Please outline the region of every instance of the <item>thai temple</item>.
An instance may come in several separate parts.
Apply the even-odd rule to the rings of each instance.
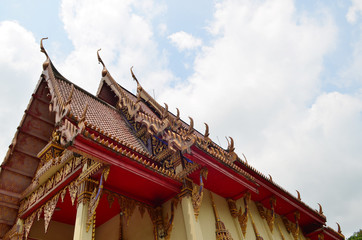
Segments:
[[[210,139],[208,124],[201,133],[194,128],[193,119],[181,120],[178,109],[176,116],[169,111],[167,105],[160,104],[144,89],[131,70],[131,75],[137,85],[137,95],[132,94],[113,79],[98,53],[98,61],[103,65],[99,87],[96,95],[92,95],[65,78],[56,69],[43,46],[42,39],[40,46],[46,57],[40,78],[2,164],[0,175],[0,240],[13,240],[17,239],[42,240],[185,240],[337,240],[345,239],[338,224],[335,231],[326,225],[326,217],[320,204],[317,210],[303,203],[298,191],[294,196],[275,183],[271,177],[267,177],[252,167],[244,157],[240,158],[235,151],[233,138],[229,138],[228,148],[224,149]]]

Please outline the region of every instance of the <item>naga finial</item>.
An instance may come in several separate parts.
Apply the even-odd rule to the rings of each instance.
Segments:
[[[139,81],[138,80],[134,74],[132,68],[133,70],[133,66],[130,68],[131,74],[133,78],[137,83],[139,86]]]
[[[46,70],[50,63],[50,60],[48,55],[43,45],[43,40],[48,39],[48,37],[44,38],[43,37],[40,41],[40,51],[44,53],[45,54],[47,59],[45,61],[43,64],[43,70]]]
[[[230,139],[230,144],[229,141],[227,138],[227,137],[226,137],[228,144],[228,149],[227,149],[229,153],[234,152],[235,149],[234,145],[234,141],[232,137],[229,137]]]
[[[323,215],[323,212],[322,207],[320,203],[318,203],[319,207],[319,214]]]
[[[108,71],[107,68],[106,68],[104,63],[101,58],[99,54],[99,51],[101,51],[101,48],[97,50],[98,63],[101,63],[103,67],[102,73],[102,77],[105,77]]]
[[[245,157],[244,153],[242,153],[243,156],[246,164],[248,164],[248,162],[246,156]]]
[[[178,108],[176,108],[177,112],[176,118],[179,119],[180,119],[180,112]]]
[[[100,63],[104,66],[102,67],[105,67],[105,65],[101,58],[99,54],[99,51],[101,51],[101,48],[97,50],[98,63]]]
[[[87,103],[86,101],[85,106],[83,110],[83,112],[79,121],[79,122],[83,122],[85,120],[87,111],[88,109],[88,101]]]
[[[190,122],[189,129],[187,133],[188,135],[192,134],[192,133],[194,130],[194,122],[192,118],[190,117],[189,116]]]
[[[269,179],[272,183],[273,179],[272,176],[269,174],[268,173],[269,177]]]
[[[68,97],[65,105],[71,104],[69,103],[71,102],[74,90],[74,84],[71,85],[71,90]]]
[[[49,58],[47,53],[43,45],[43,40],[49,39],[48,38],[47,36],[46,38],[42,38],[40,41],[40,51],[44,53],[45,54],[47,58]]]
[[[207,123],[203,123],[205,124],[205,132],[204,137],[207,138],[209,137],[209,127]]]
[[[162,114],[162,118],[164,119],[168,117],[168,105],[165,103],[164,102],[165,107]]]
[[[297,199],[300,200],[301,200],[301,196],[299,191],[297,190],[296,189],[297,195]]]
[[[338,227],[338,233],[341,234],[342,234],[341,228],[338,222],[336,222],[336,223]]]

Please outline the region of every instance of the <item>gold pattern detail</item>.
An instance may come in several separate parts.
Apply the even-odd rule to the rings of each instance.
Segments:
[[[88,178],[100,169],[103,165],[102,163],[94,161],[95,160],[90,160],[89,163],[90,166],[87,165],[87,169],[81,173],[77,180],[77,185],[78,185],[83,181]]]
[[[36,212],[35,212],[32,214],[27,218],[26,218],[24,226],[25,232],[25,239],[27,239],[32,225],[36,216]]]
[[[285,217],[281,218],[283,219],[283,222],[289,234],[290,233],[291,233],[294,239],[294,240],[298,240],[299,238],[299,222],[300,214],[297,210],[294,214],[295,219],[296,223],[295,224],[290,221]]]
[[[56,206],[59,198],[59,194],[57,194],[49,201],[45,204],[44,209],[44,215],[45,233],[46,233],[52,216],[54,212]]]
[[[92,220],[95,220],[96,210],[103,192],[103,186],[104,182],[107,178],[109,173],[109,167],[108,167],[104,169],[103,170],[98,188],[95,187],[90,198],[88,210],[87,225],[87,231],[88,231],[91,224],[92,224]]]
[[[275,217],[275,214],[274,207],[276,203],[276,199],[273,195],[273,197],[271,197],[269,201],[271,207],[270,211],[269,209],[265,209],[263,205],[259,202],[256,203],[257,207],[258,210],[261,217],[261,218],[266,220],[268,225],[271,232],[272,233],[273,233]]]
[[[78,190],[78,188],[75,182],[73,182],[69,185],[68,189],[70,196],[72,204],[73,207],[75,200],[77,196]]]
[[[214,212],[216,229],[215,233],[216,235],[216,240],[233,240],[232,236],[231,235],[227,229],[225,227],[224,223],[221,221],[219,216],[217,210],[212,193],[210,191],[210,196],[212,203],[213,210]]]
[[[206,168],[202,168],[200,172],[200,186],[199,188],[196,184],[193,188],[192,195],[192,202],[194,210],[194,214],[197,221],[198,217],[200,209],[202,203],[204,186],[203,177],[205,180],[207,179],[208,171]]]
[[[24,195],[26,195],[26,192],[29,192],[29,196],[23,199],[20,204],[19,213],[22,213],[28,209],[33,207],[38,201],[42,199],[46,196],[57,186],[63,181],[71,174],[76,171],[82,162],[78,159],[82,159],[82,157],[74,157],[72,152],[61,155],[62,160],[65,154],[69,155],[64,158],[69,161],[52,176],[45,182],[37,188],[34,187],[38,185],[30,185],[29,188],[25,190]],[[74,189],[72,184],[69,185],[69,189],[71,197],[74,196]],[[30,189],[36,189],[32,193]],[[70,154],[73,156],[69,158]],[[73,201],[74,204],[74,198]]]
[[[240,207],[238,211],[236,204],[234,200],[230,199],[227,199],[230,212],[233,218],[238,218],[238,221],[244,237],[245,237],[246,233],[248,217],[249,206],[248,205],[251,197],[250,192],[246,192],[243,199],[244,201],[244,207],[245,209],[243,213],[241,207]]]
[[[247,227],[248,216],[249,208],[249,201],[250,203],[251,196],[250,192],[247,192],[244,197],[244,213],[242,213],[241,207],[239,210],[238,217],[238,221],[241,228],[242,232],[245,238]]]

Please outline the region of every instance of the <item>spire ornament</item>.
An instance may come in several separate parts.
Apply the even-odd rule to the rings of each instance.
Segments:
[[[49,65],[50,64],[50,60],[48,55],[43,45],[43,40],[49,39],[48,38],[47,36],[46,38],[42,38],[40,41],[40,51],[45,54],[46,58],[45,62],[43,64],[43,70],[47,70],[46,69]]]
[[[133,70],[133,65],[130,69],[132,77],[137,83],[137,85],[140,85],[138,80],[133,72],[132,68]]]
[[[224,224],[221,220],[218,213],[214,200],[213,195],[210,191],[210,196],[214,213],[215,218],[216,230],[215,232],[216,236],[216,240],[233,240],[232,236],[226,228]]]
[[[323,211],[322,207],[320,203],[318,203],[319,207],[319,214],[322,215],[323,215]]]
[[[98,63],[101,63],[103,67],[102,73],[102,77],[105,77],[106,76],[108,72],[107,68],[106,68],[104,63],[101,58],[99,54],[99,51],[101,51],[101,47],[99,50],[97,50]]]

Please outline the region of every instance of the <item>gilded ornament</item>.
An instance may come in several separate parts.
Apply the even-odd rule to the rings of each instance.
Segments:
[[[256,203],[257,207],[258,210],[261,217],[261,218],[266,220],[268,225],[271,232],[273,232],[274,227],[275,215],[274,207],[276,203],[276,199],[273,195],[273,197],[271,197],[269,201],[270,203],[271,209],[265,209],[263,205],[262,204],[258,202]]]
[[[74,183],[76,182],[73,182],[69,185],[68,189],[71,199],[72,205],[73,207],[76,198],[77,196],[78,190],[78,186]]]
[[[66,188],[65,188],[61,191],[60,195],[61,199],[61,202],[64,202],[64,198],[66,193]]]
[[[26,218],[24,225],[25,240],[27,239],[30,232],[30,230],[36,216],[36,212],[34,212],[34,213],[30,215],[30,216]]]
[[[37,221],[39,221],[42,213],[43,211],[43,205],[37,212]]]
[[[199,188],[196,184],[193,188],[192,195],[192,202],[194,210],[194,214],[197,221],[203,197],[204,184],[203,179],[204,177],[205,181],[207,179],[208,171],[206,168],[204,168],[200,170],[200,186]]]
[[[45,204],[44,209],[44,215],[45,233],[46,233],[52,216],[54,212],[56,206],[59,198],[59,194],[57,194],[49,201]]]
[[[227,229],[226,229],[224,224],[221,220],[218,214],[217,210],[212,193],[210,191],[210,196],[212,203],[213,211],[214,211],[216,230],[215,232],[216,236],[216,240],[233,240],[232,236],[231,235]]]

